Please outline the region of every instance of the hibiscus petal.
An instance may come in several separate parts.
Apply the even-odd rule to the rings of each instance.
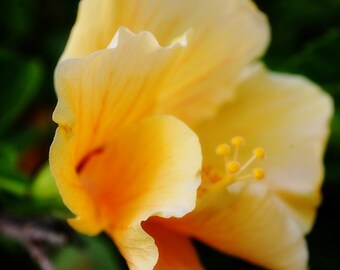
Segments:
[[[281,205],[276,196],[264,183],[252,182],[247,184],[240,192],[235,194],[227,191],[225,185],[216,186],[199,200],[195,211],[190,213],[181,220],[175,220],[172,225],[177,229],[182,230],[182,232],[199,240],[222,252],[242,258],[255,264],[260,265],[268,269],[278,269],[282,270],[299,269],[306,269],[307,258],[308,256],[304,238],[299,227],[282,205]]]
[[[157,264],[154,269],[157,270],[202,270],[204,269],[201,264],[197,253],[191,241],[185,236],[171,230],[165,227],[162,223],[157,221],[159,219],[151,218],[143,223],[143,228],[154,238],[159,252],[159,256]]]
[[[215,0],[207,2],[203,0],[189,0],[184,2],[180,0],[162,0],[158,1],[150,0],[104,0],[100,1],[92,0],[82,0],[79,5],[78,13],[76,22],[73,28],[62,58],[83,57],[95,51],[106,48],[119,27],[123,26],[128,28],[135,32],[147,31],[152,32],[163,45],[168,45],[179,36],[191,29],[198,33],[196,38],[213,37],[221,42],[227,43],[224,39],[228,38],[228,33],[235,37],[239,35],[239,38],[248,38],[248,41],[256,43],[261,48],[264,44],[260,45],[259,39],[255,37],[255,33],[249,32],[250,36],[245,35],[241,30],[256,30],[265,38],[268,34],[268,27],[261,14],[250,0]],[[236,32],[233,26],[239,25]],[[216,44],[221,50],[223,45]],[[100,20],[93,20],[93,18],[100,18]]]
[[[79,216],[72,220],[74,227],[79,231],[91,235],[98,234],[103,228],[102,221],[97,218],[92,217],[98,216],[98,212],[92,199],[84,188],[78,177],[76,169],[77,165],[77,162],[75,158],[75,148],[76,142],[73,136],[68,131],[68,130],[61,127],[58,127],[52,144],[50,150],[49,162],[51,171],[65,205],[74,213],[78,213],[83,212],[81,217]]]
[[[89,152],[94,151],[107,143],[117,131],[125,126],[138,121],[155,110],[155,103],[159,95],[159,88],[163,81],[163,74],[166,73],[175,55],[179,53],[182,48],[178,43],[168,47],[160,47],[155,38],[149,33],[145,32],[135,35],[125,28],[120,28],[112,41],[109,49],[98,51],[89,56],[82,59],[68,59],[59,63],[56,69],[55,82],[58,99],[58,103],[53,116],[54,121],[65,128],[69,129],[77,139],[75,143],[75,153],[78,164]]]
[[[68,146],[72,148],[72,139],[63,137],[57,134],[51,149],[51,167],[65,204],[77,215],[75,219],[70,220],[71,225],[82,232],[89,233],[104,230],[111,235],[129,264],[130,269],[151,269],[157,262],[158,252],[153,240],[141,227],[141,222],[147,220],[150,216],[171,217],[181,217],[195,208],[196,192],[199,182],[199,172],[201,165],[200,145],[196,136],[190,129],[177,119],[165,116],[155,116],[123,129],[115,135],[110,143],[90,156],[76,169],[73,161],[65,163],[65,153],[69,154]],[[67,161],[72,158],[66,156]],[[77,189],[73,185],[77,183]]]
[[[181,36],[187,33],[188,39],[186,48],[166,76],[166,87],[161,91],[162,95],[159,111],[174,114],[192,125],[203,117],[212,116],[217,106],[225,99],[231,97],[233,88],[240,72],[247,64],[261,55],[268,43],[269,33],[267,21],[250,0],[216,0],[212,1],[200,0],[163,0],[159,1],[147,0],[105,0],[101,1],[89,0],[83,0],[80,5],[77,21],[72,31],[62,59],[73,57],[83,57],[97,50],[106,48],[119,27],[124,26],[135,32],[150,31],[163,46],[171,44]],[[93,21],[93,17],[101,19]]]
[[[328,124],[332,110],[331,98],[321,91],[319,87],[304,78],[296,76],[268,73],[262,66],[256,66],[249,76],[240,86],[237,92],[237,98],[232,102],[226,103],[216,118],[199,128],[198,133],[202,143],[205,162],[214,166],[218,166],[220,161],[218,156],[213,151],[218,144],[236,135],[240,135],[246,137],[246,144],[240,151],[240,160],[244,162],[251,156],[251,150],[258,146],[267,150],[267,159],[256,164],[266,169],[266,177],[265,181],[286,206],[305,232],[309,231],[315,219],[316,209],[320,202],[320,189],[323,177],[323,169],[322,160],[326,141],[329,131]]]

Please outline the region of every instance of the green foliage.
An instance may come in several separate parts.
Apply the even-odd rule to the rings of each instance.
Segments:
[[[2,90],[0,93],[0,135],[8,128],[27,107],[31,103],[38,91],[42,81],[43,71],[41,64],[35,60],[24,61],[21,57],[11,54],[5,51],[0,51],[0,61],[2,68],[0,75],[1,86]]]
[[[307,43],[303,49],[298,53],[289,58],[282,66],[291,72],[295,72],[302,73],[324,85],[328,86],[329,91],[334,92],[332,88],[333,84],[339,83],[340,79],[339,77],[340,63],[338,60],[340,56],[339,46],[340,42],[340,27],[329,30],[323,35]]]
[[[60,199],[60,196],[58,192],[57,187],[52,176],[50,171],[49,164],[45,164],[39,172],[34,181],[31,188],[31,194],[34,198],[41,199]]]
[[[80,236],[78,245],[71,245],[61,250],[56,255],[54,259],[55,265],[57,270],[91,270],[95,269],[106,270],[124,270],[121,260],[117,255],[117,250],[112,250],[112,246],[106,241],[108,240],[103,237],[90,237]]]

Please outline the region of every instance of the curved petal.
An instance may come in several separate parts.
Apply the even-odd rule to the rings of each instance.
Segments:
[[[322,161],[325,144],[329,131],[328,124],[332,110],[331,99],[321,91],[319,87],[302,77],[269,73],[261,66],[257,66],[249,74],[248,78],[239,86],[236,99],[232,102],[226,103],[216,118],[198,128],[198,132],[203,148],[204,162],[216,166],[220,166],[220,159],[213,151],[217,145],[236,135],[240,135],[246,137],[246,145],[240,150],[240,161],[245,162],[251,155],[251,151],[256,147],[263,147],[267,152],[267,159],[256,164],[266,168],[266,177],[265,182],[288,208],[306,233],[310,229],[315,219],[316,209],[320,201],[320,188],[323,177],[323,166]]]
[[[191,241],[186,236],[182,235],[177,232],[173,231],[165,226],[154,218],[150,218],[149,220],[145,221],[142,225],[146,232],[153,237],[157,246],[159,254],[158,262],[154,269],[157,270],[202,270],[204,269],[200,261],[197,253]]]
[[[58,63],[55,74],[55,82],[58,99],[58,103],[53,115],[54,121],[65,128],[70,129],[76,138],[76,158],[79,162],[90,152],[108,143],[117,131],[127,125],[137,122],[144,117],[154,112],[160,86],[163,82],[163,74],[167,72],[175,55],[182,49],[180,43],[169,47],[161,47],[150,33],[145,32],[135,35],[125,28],[121,28],[112,41],[110,49],[98,51],[82,59],[69,59]]]
[[[50,149],[49,160],[51,172],[56,182],[60,194],[66,206],[74,213],[78,213],[83,212],[81,217],[79,216],[70,222],[74,222],[73,227],[79,231],[91,235],[98,234],[103,228],[103,222],[97,218],[93,218],[99,215],[95,203],[89,195],[87,191],[83,186],[76,171],[77,163],[75,152],[76,141],[74,136],[66,129],[62,127],[58,127]]]
[[[158,252],[153,240],[141,227],[141,222],[147,220],[150,216],[171,217],[181,217],[195,207],[197,187],[200,183],[199,172],[201,165],[201,154],[198,139],[194,133],[180,121],[172,117],[159,116],[144,120],[117,133],[109,144],[94,152],[84,159],[80,165],[74,167],[74,155],[68,156],[74,148],[73,136],[65,137],[58,132],[51,149],[51,167],[62,197],[65,203],[76,215],[75,219],[70,220],[71,225],[82,232],[91,234],[103,230],[109,233],[116,242],[122,253],[125,257],[131,269],[151,269],[157,262]]]
[[[205,195],[198,200],[197,209],[180,220],[175,220],[172,226],[186,234],[203,242],[222,252],[239,257],[268,269],[288,270],[293,269],[299,270],[306,269],[308,256],[304,237],[299,227],[279,201],[276,196],[265,184],[257,182],[250,182],[238,193],[229,193],[224,185],[218,185],[214,187]]]
[[[216,0],[212,1],[200,0],[162,0],[158,1],[150,0],[105,0],[101,1],[91,0],[83,0],[80,5],[77,20],[71,34],[64,53],[62,59],[73,57],[83,57],[95,51],[106,48],[110,43],[113,36],[120,26],[125,26],[135,32],[150,31],[163,46],[171,44],[181,36],[187,34],[187,40],[185,48],[168,74],[165,80],[166,89],[160,91],[162,95],[160,101],[159,112],[170,113],[179,117],[185,121],[193,124],[202,118],[213,115],[217,106],[225,99],[231,97],[233,88],[240,72],[248,63],[259,57],[268,43],[269,33],[267,22],[262,13],[249,0]],[[94,22],[92,18],[100,18]]]

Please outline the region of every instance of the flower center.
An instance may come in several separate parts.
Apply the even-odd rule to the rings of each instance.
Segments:
[[[203,166],[202,175],[202,184],[200,188],[199,193],[203,193],[207,190],[209,186],[222,182],[227,188],[231,185],[235,183],[242,183],[253,180],[263,180],[265,177],[265,170],[262,168],[254,167],[253,164],[256,160],[262,160],[266,158],[266,153],[264,149],[260,147],[257,147],[252,150],[252,153],[246,162],[242,163],[238,160],[241,147],[245,145],[246,141],[243,137],[239,136],[231,138],[230,145],[225,143],[221,144],[217,146],[215,151],[217,155],[222,157],[224,162],[224,172],[220,173],[214,173],[212,166]]]

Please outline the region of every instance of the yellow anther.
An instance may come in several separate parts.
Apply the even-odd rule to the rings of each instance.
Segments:
[[[240,163],[236,161],[231,161],[230,163],[229,161],[226,168],[228,173],[233,174],[238,173],[241,167]]]
[[[219,144],[221,145],[217,146],[215,151],[217,155],[222,155],[220,156],[228,154],[230,151],[230,146],[226,144]]]
[[[240,136],[235,136],[237,137],[233,137],[231,140],[231,144],[237,146],[243,146],[245,144],[245,140],[244,138]]]
[[[266,153],[264,149],[260,148],[255,148],[253,151],[253,153],[256,158],[263,159],[266,157]]]
[[[241,147],[246,144],[246,140],[240,136],[236,136],[231,139],[231,144],[226,144],[224,143],[217,146],[215,150],[216,154],[223,157],[225,173],[221,175],[211,172],[207,169],[203,170],[202,175],[203,179],[206,179],[206,183],[210,185],[222,181],[225,185],[229,186],[237,182],[244,182],[264,179],[266,173],[264,169],[260,168],[254,168],[252,164],[260,159],[266,158],[266,152],[263,148],[257,147],[253,149],[252,153],[249,158],[241,163],[238,159],[239,153],[242,149]],[[242,160],[245,156],[243,153]]]
[[[253,174],[254,178],[258,180],[262,180],[265,176],[265,170],[261,168],[257,168],[253,170]]]

